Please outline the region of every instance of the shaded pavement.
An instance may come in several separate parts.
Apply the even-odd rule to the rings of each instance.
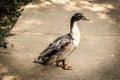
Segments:
[[[5,80],[120,80],[120,25],[120,9],[119,11],[120,6],[120,4],[119,6],[120,1],[105,0],[39,0],[34,0],[34,2],[27,5],[24,10],[22,14],[19,18],[17,22],[11,32],[15,34],[14,36],[8,37],[9,46],[7,50],[0,49],[0,79]],[[37,64],[32,63],[35,57],[37,57],[42,50],[46,48],[47,45],[57,37],[65,34],[69,32],[69,25],[71,16],[76,12],[82,12],[86,17],[90,18],[90,22],[82,21],[78,22],[79,28],[81,32],[81,39],[80,44],[76,50],[68,57],[67,62],[68,64],[73,66],[74,69],[70,71],[66,71],[59,68],[55,67],[55,65],[48,66],[44,66]]]

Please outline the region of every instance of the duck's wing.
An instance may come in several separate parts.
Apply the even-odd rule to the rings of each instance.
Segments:
[[[42,52],[40,54],[37,59],[34,60],[34,63],[37,63],[45,65],[49,65],[57,61],[64,60],[69,54],[70,52],[71,54],[71,50],[72,52],[75,47],[71,44],[71,40],[73,40],[73,39],[70,34],[67,34],[67,35],[60,37],[55,40]]]
[[[51,56],[56,54],[61,51],[62,51],[62,48],[65,48],[63,47],[70,43],[71,38],[69,34],[66,35],[61,37],[60,37],[55,40],[42,52],[41,51],[39,58],[38,56],[38,60],[40,57]]]

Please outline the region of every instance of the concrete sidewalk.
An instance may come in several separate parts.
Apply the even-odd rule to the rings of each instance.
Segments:
[[[0,78],[3,80],[120,80],[120,26],[119,22],[120,24],[119,18],[120,20],[119,11],[119,4],[110,0],[107,2],[102,1],[100,2],[92,0],[89,1],[85,0],[44,0],[38,1],[40,0],[34,0],[34,2],[26,6],[22,14],[19,18],[16,24],[12,30],[12,33],[15,33],[15,36],[8,37],[9,46],[8,50],[1,50],[0,54]],[[68,64],[73,66],[74,69],[70,71],[66,71],[59,68],[55,67],[55,65],[49,66],[43,66],[39,64],[36,64],[32,63],[35,57],[37,57],[41,51],[45,49],[51,41],[52,41],[59,36],[63,35],[69,32],[69,25],[71,16],[76,12],[82,12],[86,17],[90,18],[90,22],[82,21],[78,22],[79,28],[81,32],[81,39],[80,44],[76,50],[71,54],[67,60]]]

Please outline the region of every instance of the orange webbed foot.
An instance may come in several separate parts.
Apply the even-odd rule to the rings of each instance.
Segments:
[[[65,70],[72,70],[73,69],[72,66],[64,65],[62,68]]]

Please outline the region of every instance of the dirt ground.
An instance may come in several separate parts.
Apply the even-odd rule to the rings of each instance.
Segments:
[[[15,34],[15,35],[7,38],[7,40],[9,44],[8,49],[0,49],[0,80],[120,80],[120,4],[120,0],[34,0],[34,1],[26,6],[22,14],[19,18],[17,22],[11,32]],[[46,46],[56,38],[69,32],[69,25],[71,16],[76,12],[80,12],[90,19],[90,21],[89,22],[83,21],[78,22],[79,27],[81,34],[81,39],[80,44],[76,50],[68,57],[67,62],[68,64],[73,66],[74,69],[69,71],[63,70],[59,68],[55,67],[55,65],[47,66],[32,63],[34,59],[38,56],[40,52],[46,48]]]

